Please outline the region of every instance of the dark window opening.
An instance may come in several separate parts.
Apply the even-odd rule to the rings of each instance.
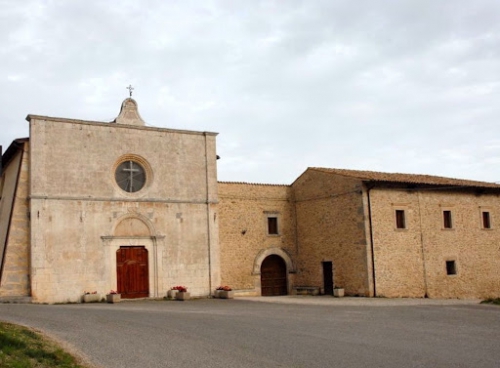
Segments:
[[[268,222],[268,234],[275,235],[279,234],[278,233],[278,221],[277,217],[269,217],[267,218]]]
[[[446,210],[444,211],[443,212],[443,224],[444,228],[451,229],[452,227],[452,216],[451,211],[447,210]]]
[[[405,211],[403,210],[396,210],[396,227],[399,229],[404,229],[406,228],[405,219]]]
[[[482,212],[482,220],[483,228],[488,229],[492,228],[491,227],[490,214],[489,212]]]
[[[456,265],[455,261],[446,261],[446,267],[447,275],[456,275]]]

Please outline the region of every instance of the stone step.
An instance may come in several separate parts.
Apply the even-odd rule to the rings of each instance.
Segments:
[[[32,298],[29,296],[2,296],[4,297],[0,297],[0,303],[24,303],[22,304],[30,303],[32,302]]]

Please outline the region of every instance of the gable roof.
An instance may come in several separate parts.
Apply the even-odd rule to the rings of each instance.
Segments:
[[[291,185],[285,184],[262,183],[246,182],[226,181],[218,181],[218,184],[240,185],[255,186],[263,186],[282,187],[291,187]]]
[[[24,143],[29,141],[29,138],[16,138],[10,145],[1,157],[1,166],[2,168],[6,168],[9,163],[19,149],[21,149]]]
[[[311,167],[307,170],[311,170],[332,174],[345,176],[362,180],[363,182],[380,183],[395,183],[419,185],[448,186],[457,187],[484,188],[495,188],[500,189],[500,185],[494,183],[461,179],[457,179],[437,176],[415,174],[393,173],[387,173],[371,171],[364,171],[341,169],[321,168]]]

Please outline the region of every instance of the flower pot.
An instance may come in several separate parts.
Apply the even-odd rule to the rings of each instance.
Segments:
[[[182,301],[190,299],[190,293],[188,292],[180,292],[180,291],[176,294],[175,299],[178,300]]]
[[[100,294],[84,294],[82,298],[82,302],[85,303],[93,303],[98,302],[102,299],[101,298]]]
[[[337,297],[344,297],[344,289],[342,288],[336,288],[338,289],[334,289],[334,296]]]
[[[220,298],[220,294],[221,290],[215,290],[213,294],[213,298]]]
[[[106,301],[109,303],[117,303],[121,301],[121,294],[107,294],[106,297]]]
[[[234,297],[234,291],[228,291],[220,290],[219,293],[219,298],[224,299],[233,299]]]
[[[170,299],[175,299],[178,292],[178,290],[168,290],[167,294],[167,298]]]

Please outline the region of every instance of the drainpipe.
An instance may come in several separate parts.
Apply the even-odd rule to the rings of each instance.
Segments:
[[[372,217],[371,209],[370,190],[374,188],[372,187],[368,187],[367,185],[367,190],[368,210],[369,224],[370,232],[371,254],[372,269],[373,291],[373,297],[377,297],[376,288],[376,279],[375,266],[374,245],[374,238],[373,234]]]
[[[292,270],[291,270],[287,270],[287,281],[288,293],[290,294],[293,287],[296,286],[297,277],[293,277],[293,285],[290,281],[290,274],[293,270],[294,274],[298,274],[299,256],[299,241],[298,232],[297,209],[297,203],[295,195],[295,191],[291,185],[290,188],[292,192],[291,196],[292,200],[292,206],[294,217],[294,229],[295,251],[295,262],[291,261],[293,266],[294,262],[296,267],[292,267]]]
[[[426,263],[424,244],[423,233],[422,220],[422,216],[420,198],[420,191],[417,190],[417,195],[419,212],[420,228],[420,237],[421,245],[422,263],[423,268],[424,286],[424,298],[428,298],[428,284],[427,280]]]
[[[207,225],[208,257],[208,265],[209,287],[209,292],[208,296],[211,296],[212,286],[211,253],[211,234],[210,211],[209,188],[208,157],[207,136],[207,132],[203,132],[204,137],[205,149],[205,171],[206,177],[206,194],[207,216]]]

